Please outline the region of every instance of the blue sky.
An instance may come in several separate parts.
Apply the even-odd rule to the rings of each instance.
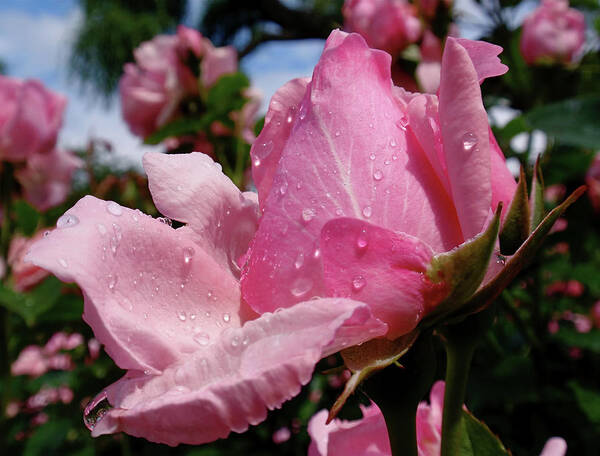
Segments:
[[[109,140],[115,146],[116,164],[141,166],[141,157],[144,152],[152,149],[142,145],[140,140],[129,133],[126,124],[122,121],[118,99],[107,108],[100,99],[81,93],[75,81],[69,79],[67,64],[71,43],[78,24],[82,19],[82,13],[76,0],[1,0],[0,5],[0,59],[6,63],[9,75],[20,78],[38,78],[51,89],[67,96],[69,100],[66,114],[59,139],[60,144],[67,147],[79,147],[85,145],[89,137],[93,136]],[[310,75],[322,51],[323,42],[318,39],[291,43],[267,43],[243,61],[242,68],[250,77],[254,86],[263,92],[263,111],[276,89],[292,78]],[[202,7],[202,0],[190,0],[190,18]]]
[[[83,16],[77,0],[1,0],[0,5],[0,59],[7,63],[9,75],[21,78],[36,78],[41,80],[50,88],[67,96],[69,101],[59,141],[65,147],[84,147],[90,135],[110,141],[115,146],[115,164],[141,166],[141,155],[150,148],[143,146],[138,138],[131,135],[121,117],[118,98],[108,107],[99,99],[81,93],[76,82],[68,78],[67,61],[73,36]],[[304,40],[296,42],[280,42],[266,43],[244,59],[241,67],[250,77],[253,85],[263,92],[263,111],[265,111],[271,96],[279,87],[289,80],[297,77],[310,76],[323,48],[323,40]],[[485,20],[472,4],[472,0],[456,0],[455,6],[462,10],[464,19]],[[191,25],[203,8],[204,0],[188,0],[188,11],[184,21]],[[476,32],[463,26],[462,35],[473,39]],[[528,11],[536,3],[526,0]],[[521,7],[518,15],[522,18],[524,11]]]

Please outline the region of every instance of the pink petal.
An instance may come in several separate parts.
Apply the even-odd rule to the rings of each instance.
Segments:
[[[244,297],[255,310],[261,312],[291,305],[309,296],[324,296],[318,245],[321,229],[328,220],[342,216],[361,218],[380,226],[416,236],[437,251],[445,251],[462,242],[453,205],[413,136],[405,131],[408,119],[392,92],[389,55],[369,48],[360,36],[333,31],[310,83],[282,152],[270,192],[263,206],[265,211],[251,248],[250,257],[242,283]]]
[[[292,129],[299,105],[306,91],[310,78],[299,78],[290,81],[280,88],[272,97],[266,117],[264,127],[251,148],[251,156],[253,163],[252,169],[254,182],[259,193],[261,205],[264,205],[266,198],[270,191],[274,175],[282,153]]]
[[[207,39],[205,45],[206,52],[201,62],[201,73],[202,81],[205,87],[209,87],[216,83],[219,78],[223,75],[236,72],[238,67],[237,56],[237,52],[234,47],[230,46],[215,48]]]
[[[503,50],[503,47],[486,42],[459,38],[452,38],[457,42],[467,51],[477,74],[479,84],[483,83],[486,78],[503,75],[508,71],[508,67],[500,62],[498,56]]]
[[[413,330],[428,309],[436,304],[443,296],[424,276],[432,255],[431,249],[419,240],[403,233],[396,233],[370,224],[357,219],[342,218],[329,221],[323,228],[320,243],[323,261],[323,273],[328,295],[353,298],[369,304],[375,316],[389,325],[390,329],[387,338],[394,339]]]
[[[559,437],[551,437],[546,443],[544,447],[540,456],[564,456],[567,450],[567,446],[566,442],[563,438]]]
[[[492,204],[491,208],[494,212],[500,202],[503,202],[502,217],[506,213],[513,198],[517,183],[505,164],[505,158],[490,128],[489,130],[489,138],[490,146],[492,150],[490,154],[491,162],[491,177],[492,199]]]
[[[437,381],[432,387],[430,395],[430,403],[420,402],[417,409],[416,422],[417,441],[419,456],[439,456],[441,448],[441,435],[444,393],[445,387],[444,381]]]
[[[27,259],[57,275],[61,280],[77,282],[84,292],[85,304],[83,317],[93,329],[96,337],[119,366],[128,369],[160,371],[198,348],[206,336],[212,337],[231,324],[239,324],[240,299],[237,281],[195,242],[194,233],[186,227],[176,230],[139,212],[88,196],[81,200],[58,221],[59,227],[32,247]],[[201,333],[196,333],[194,320],[203,322],[206,327]]]
[[[144,167],[148,175],[150,191],[157,208],[166,216],[187,224],[199,238],[203,248],[223,268],[232,272],[235,276],[239,276],[238,260],[246,251],[258,224],[259,212],[255,194],[248,192],[242,194],[229,178],[222,173],[220,165],[204,154],[198,153],[169,155],[157,153],[147,153],[143,159]]]
[[[388,433],[384,417],[377,406],[373,403],[368,407],[361,407],[363,414],[363,418],[353,421],[345,421],[336,419],[327,425],[328,410],[323,410],[314,415],[309,422],[308,431],[312,439],[308,456],[391,456]]]
[[[460,222],[464,238],[469,240],[481,231],[487,218],[491,203],[491,190],[490,151],[487,115],[482,102],[477,73],[467,51],[456,38],[448,37],[443,55],[439,102],[439,115],[445,155],[452,194]]]
[[[266,314],[240,328],[238,324],[216,336],[204,347],[196,350],[170,366],[159,375],[148,375],[132,372],[112,385],[96,399],[96,404],[105,397],[113,407],[93,428],[92,436],[121,431],[157,442],[175,445],[179,443],[198,444],[226,437],[230,431],[244,432],[250,424],[256,424],[265,419],[267,410],[275,408],[298,393],[310,379],[316,362],[330,351],[338,333],[346,325],[376,323],[364,304],[344,299],[327,299],[323,302],[308,301],[274,314]],[[347,343],[355,344],[365,340],[367,336],[358,334]]]

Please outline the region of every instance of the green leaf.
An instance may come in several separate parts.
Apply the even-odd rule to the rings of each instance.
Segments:
[[[581,333],[571,328],[563,328],[555,334],[553,338],[563,344],[570,347],[576,347],[596,353],[600,355],[600,334],[595,329],[587,333]]]
[[[26,202],[22,200],[19,200],[14,203],[14,208],[16,216],[16,229],[28,237],[32,236],[35,232],[38,226],[40,218],[40,213],[34,208]]]
[[[512,255],[523,244],[530,234],[530,217],[526,178],[523,168],[521,168],[519,181],[515,193],[508,209],[500,235],[500,250],[503,255]]]
[[[572,391],[573,391],[579,407],[589,420],[596,425],[600,425],[600,392],[596,390],[596,391],[582,387],[577,381],[571,380],[568,385]]]
[[[240,109],[246,101],[242,94],[242,90],[250,85],[248,78],[241,72],[221,76],[215,84],[210,88],[206,102],[208,111],[228,112]]]
[[[50,276],[30,292],[24,293],[19,293],[1,284],[0,285],[0,304],[8,310],[21,316],[29,327],[34,325],[40,315],[54,307],[60,296],[62,284],[57,278]]]
[[[542,130],[562,143],[594,149],[600,148],[600,129],[598,129],[598,119],[600,115],[600,96],[596,95],[570,99],[536,108],[526,114],[526,118],[532,128]]]
[[[484,277],[498,235],[502,205],[499,205],[495,215],[486,230],[475,237],[448,252],[436,255],[432,260],[427,271],[428,278],[435,283],[444,283],[449,289],[449,295],[421,322],[420,326],[426,327],[432,325],[444,316],[457,310],[476,291]]]
[[[539,160],[539,156],[534,167],[534,172],[531,185],[531,190],[529,202],[530,214],[530,234],[542,221],[545,215],[544,202],[544,183]]]
[[[28,438],[24,449],[23,456],[32,456],[58,454],[57,451],[64,441],[70,428],[70,421],[66,419],[53,419],[44,424],[35,431],[32,436]]]
[[[155,145],[170,137],[175,137],[197,133],[207,128],[213,120],[210,116],[203,116],[201,117],[186,117],[177,119],[165,125],[145,139],[145,144]]]
[[[463,426],[463,438],[458,456],[476,456],[480,455],[493,456],[506,456],[510,455],[497,436],[493,434],[487,426],[476,418],[468,411],[463,409],[463,418],[462,422]]]
[[[574,203],[585,191],[585,185],[577,189],[560,205],[550,212],[517,251],[507,262],[504,268],[489,282],[477,291],[469,301],[460,309],[460,313],[466,312],[471,313],[476,312],[486,306],[496,298],[510,283],[516,276],[528,263],[536,252],[541,246],[548,233],[556,221],[572,203]],[[460,316],[458,311],[456,316]]]

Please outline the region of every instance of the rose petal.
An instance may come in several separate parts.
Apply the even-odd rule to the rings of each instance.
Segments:
[[[321,247],[325,285],[329,295],[353,298],[369,304],[375,316],[389,325],[390,330],[386,337],[394,339],[413,330],[426,311],[443,296],[436,297],[437,288],[428,281],[424,275],[433,254],[430,248],[414,237],[401,233],[396,233],[367,223],[357,219],[341,218],[329,221],[323,228],[321,235]]]
[[[88,196],[82,199],[59,220],[59,227],[32,247],[27,259],[39,266],[52,272],[64,281],[75,281],[83,289],[85,300],[84,317],[115,362],[122,368],[155,371],[164,369],[184,355],[197,349],[206,336],[212,337],[229,324],[239,324],[239,287],[236,280],[194,241],[194,233],[186,227],[176,230],[142,213]],[[196,325],[194,319],[204,324],[201,334],[194,331]]]
[[[564,456],[567,450],[567,446],[566,442],[563,438],[559,437],[551,437],[546,443],[544,447],[540,456]]]
[[[467,51],[456,39],[448,37],[443,55],[439,102],[439,115],[445,156],[452,194],[465,240],[473,237],[481,231],[487,218],[491,203],[491,190],[490,151],[487,115],[482,102],[477,73]]]
[[[263,205],[271,189],[272,181],[284,148],[291,131],[300,103],[306,91],[306,87],[311,80],[308,78],[299,78],[290,81],[277,90],[273,96],[269,105],[269,109],[265,119],[264,127],[251,148],[251,157],[254,164],[252,170],[254,182],[260,196],[261,205]]]
[[[168,155],[159,153],[147,153],[142,160],[149,180],[149,187],[156,206],[164,215],[187,224],[199,236],[202,247],[209,254],[224,268],[230,270],[235,276],[239,276],[238,260],[246,251],[258,224],[259,212],[255,194],[248,192],[242,194],[229,178],[222,173],[220,166],[207,155],[199,153]]]
[[[500,62],[498,56],[504,49],[500,46],[483,41],[472,40],[461,38],[452,38],[457,42],[467,51],[477,74],[479,84],[483,83],[486,78],[503,75],[508,71],[508,67]]]
[[[298,393],[310,379],[316,362],[333,349],[339,349],[332,346],[344,324],[372,326],[380,335],[386,327],[373,319],[366,305],[355,301],[331,298],[320,301],[308,301],[274,314],[266,314],[237,328],[224,331],[207,346],[187,355],[184,359],[164,370],[161,375],[144,375],[132,372],[108,388],[98,399],[106,397],[113,407],[93,428],[93,436],[120,431],[170,445],[181,443],[198,444],[226,437],[230,431],[244,432],[250,424],[257,424],[266,418],[267,409],[274,409]],[[346,341],[351,344],[359,343],[373,336],[363,332]]]

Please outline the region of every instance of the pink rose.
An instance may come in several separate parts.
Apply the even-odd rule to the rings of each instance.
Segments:
[[[585,18],[582,13],[568,6],[568,0],[542,0],[542,4],[525,19],[520,43],[520,47],[523,57],[528,64],[534,64],[540,61],[546,61],[554,63],[573,63],[579,56],[585,41]]]
[[[257,313],[270,312],[316,296],[350,297],[370,304],[374,315],[389,325],[388,337],[393,339],[409,332],[445,297],[444,287],[432,284],[424,275],[434,255],[450,250],[482,232],[501,201],[506,209],[517,186],[490,131],[478,84],[487,77],[504,73],[506,69],[496,57],[501,48],[487,43],[448,38],[443,58],[439,95],[411,94],[391,85],[389,54],[369,48],[360,35],[333,31],[311,80],[294,80],[282,87],[272,99],[264,128],[251,149],[253,173],[263,214],[242,275],[242,289],[245,300]],[[488,273],[489,278],[503,266],[492,259]]]
[[[119,84],[123,117],[134,134],[146,138],[158,128],[173,119],[184,97],[198,95],[198,82],[194,72],[199,70],[204,87],[210,87],[221,75],[237,71],[237,54],[232,47],[216,48],[198,32],[180,25],[176,35],[158,35],[150,41],[144,42],[134,51],[135,63],[127,63],[124,68],[124,74]],[[194,69],[189,66],[190,58],[200,60],[200,69]]]
[[[43,237],[43,231],[39,231],[34,237],[28,238],[17,235],[12,238],[9,249],[7,261],[11,268],[14,287],[16,291],[23,292],[32,288],[44,279],[50,274],[47,271],[32,264],[24,261],[25,257],[32,244]]]
[[[17,179],[23,187],[25,199],[40,211],[45,211],[50,208],[62,204],[70,193],[72,185],[72,177],[75,170],[83,167],[84,163],[74,152],[57,147],[44,154],[34,154],[30,156],[25,167],[17,170],[15,174]]]
[[[379,408],[374,403],[367,407],[362,407],[363,418],[355,421],[343,421],[335,418],[330,424],[326,424],[328,414],[327,410],[322,410],[311,418],[308,427],[308,431],[312,439],[307,456],[391,456],[387,426]],[[444,393],[445,385],[443,381],[438,381],[433,385],[430,395],[430,403],[420,402],[417,409],[416,418],[416,433],[418,452],[418,456],[439,456],[441,451],[441,435]],[[552,437],[545,445],[540,456],[564,456],[567,448],[566,442],[561,437]]]
[[[128,371],[125,376],[102,391],[86,408],[85,419],[94,436],[122,431],[154,441],[174,445],[180,443],[198,444],[226,437],[231,431],[240,432],[265,419],[266,413],[298,393],[302,385],[309,381],[316,362],[322,357],[384,333],[386,326],[374,318],[366,304],[342,298],[309,300],[280,312],[258,316],[242,301],[239,282],[240,265],[258,223],[259,212],[256,194],[240,192],[209,157],[199,153],[172,155],[150,153],[143,158],[155,206],[167,217],[187,224],[177,229],[141,213],[87,195],[58,220],[56,229],[33,246],[27,258],[66,281],[76,281],[82,288],[85,300],[83,317],[107,352],[120,367]]]
[[[28,375],[35,378],[42,375],[48,371],[47,360],[40,347],[33,345],[31,345],[24,348],[19,355],[16,361],[11,364],[11,374],[15,376],[22,375]]]
[[[427,29],[424,33],[422,42],[420,47],[421,51],[421,60],[417,66],[415,73],[416,77],[423,92],[435,94],[439,88],[442,57],[442,47],[439,38]]]
[[[395,57],[408,45],[418,40],[421,33],[421,25],[416,13],[416,8],[404,0],[346,0],[342,11],[344,18],[345,29],[350,32],[360,33],[371,47],[387,51]]]
[[[45,88],[42,83],[36,80],[21,80],[0,75],[0,160],[17,162],[26,160],[32,155],[38,153],[45,153],[54,147],[66,104],[66,98]]]

